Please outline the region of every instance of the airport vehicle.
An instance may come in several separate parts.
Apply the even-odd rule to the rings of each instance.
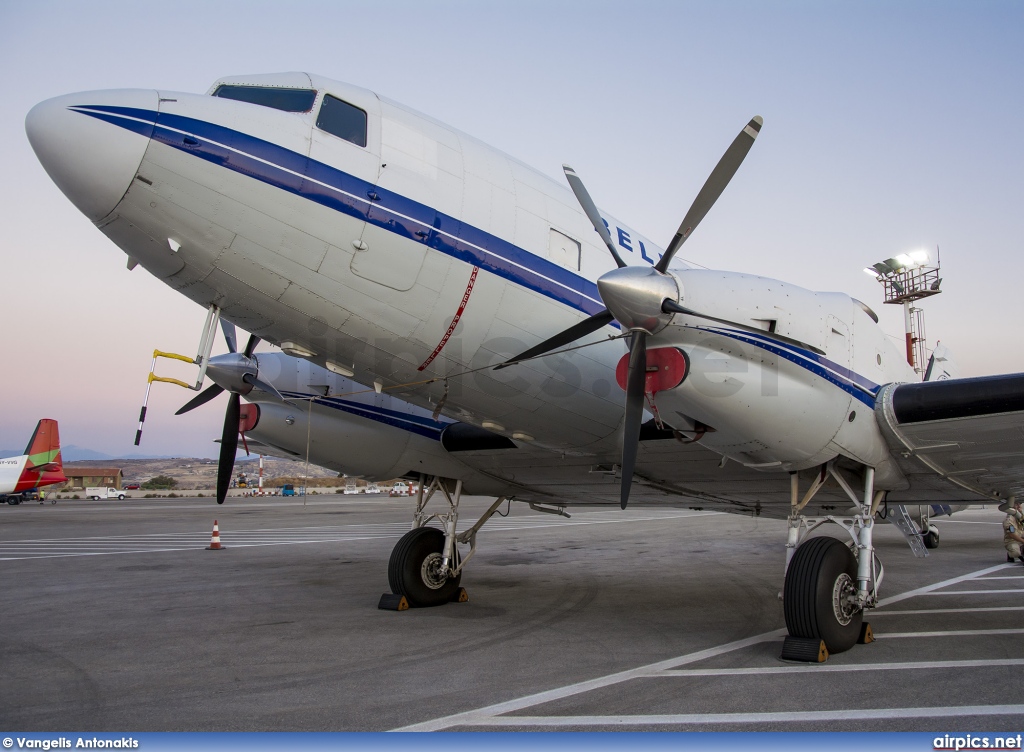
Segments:
[[[877,316],[860,300],[745,274],[693,268],[676,254],[724,191],[762,128],[760,117],[751,118],[727,149],[664,250],[596,205],[575,170],[563,166],[568,188],[456,130],[364,89],[302,72],[222,78],[205,95],[149,90],[96,91],[53,98],[34,107],[25,121],[29,138],[43,166],[62,191],[128,258],[221,319],[229,352],[207,360],[212,335],[198,358],[214,383],[178,411],[184,413],[228,391],[218,477],[218,503],[227,495],[240,430],[271,447],[367,478],[418,478],[413,528],[395,547],[388,570],[391,588],[417,606],[448,602],[476,548],[476,531],[509,498],[558,514],[569,504],[669,504],[788,519],[784,611],[791,636],[841,652],[861,639],[863,612],[877,604],[881,572],[871,536],[880,516],[897,523],[917,555],[924,555],[931,515],[1024,493],[1019,437],[1024,403],[1024,374],[924,382],[877,325]],[[469,531],[455,533],[462,493],[494,495],[496,502]],[[285,357],[254,353],[261,339],[282,347]],[[443,499],[447,511],[430,516],[423,508],[432,495]],[[237,349],[234,323],[254,332],[243,350]],[[808,535],[828,523],[841,537]]]
[[[5,501],[10,505],[17,505],[23,502],[32,501],[38,501],[42,503],[44,499],[43,494],[39,489],[30,489],[19,493],[9,494],[0,497],[0,502]],[[51,503],[56,503],[56,497],[55,495],[51,497]]]
[[[57,421],[50,419],[41,419],[37,424],[23,455],[0,459],[0,495],[9,505],[16,505],[25,499],[22,492],[35,490],[38,501],[38,489],[51,485],[68,482],[63,470]]]
[[[85,489],[86,497],[93,500],[110,499],[115,499],[124,500],[126,497],[125,491],[110,487],[89,487]]]
[[[297,489],[293,484],[286,484],[282,486],[281,495],[284,496],[290,496],[305,495],[306,490],[304,486]]]

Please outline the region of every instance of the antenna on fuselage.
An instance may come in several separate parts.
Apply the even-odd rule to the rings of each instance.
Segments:
[[[915,301],[941,293],[940,260],[939,249],[937,245],[935,264],[931,263],[928,252],[921,250],[904,253],[865,268],[865,272],[875,277],[884,287],[884,304],[901,304],[904,309],[907,360],[917,373],[922,373],[926,366],[926,343],[923,309],[912,306]]]

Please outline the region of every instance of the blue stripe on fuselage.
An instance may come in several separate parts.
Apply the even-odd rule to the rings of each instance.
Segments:
[[[322,397],[304,393],[284,391],[282,395],[286,397],[305,400],[312,398],[315,404],[325,406],[435,440],[440,440],[441,433],[450,423],[416,415],[334,397]]]
[[[874,407],[876,395],[880,387],[849,369],[813,352],[750,333],[713,327],[693,327],[700,330],[732,338],[755,346],[784,358],[808,370],[845,391],[869,407]]]
[[[286,148],[226,127],[184,116],[128,107],[81,105],[71,109],[144,135],[150,135],[154,140],[405,237],[422,242],[433,249],[486,270],[589,315],[603,310],[596,284],[489,233],[412,200]],[[784,346],[776,341],[733,330],[697,327],[706,331],[746,342],[790,360],[842,389],[872,408],[879,386],[849,369],[806,350]],[[185,143],[184,134],[196,137],[198,144]],[[380,200],[370,200],[369,194],[376,193]],[[425,241],[415,232],[427,232]]]
[[[504,240],[412,200],[285,148],[231,129],[188,117],[133,108],[83,105],[74,110],[138,132],[139,120],[155,124],[152,138],[161,143],[375,225],[486,270],[589,315],[603,310],[596,284]],[[192,135],[199,143],[187,144],[184,134]],[[371,192],[379,196],[379,200],[369,201]]]

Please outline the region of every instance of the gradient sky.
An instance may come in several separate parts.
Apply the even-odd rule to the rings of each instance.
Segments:
[[[1024,116],[1024,2],[923,2],[425,2],[57,2],[0,0],[0,219],[1,283],[0,448],[22,448],[39,417],[58,418],[63,441],[119,456],[130,453],[153,347],[194,355],[205,311],[142,270],[126,271],[125,256],[68,202],[37,163],[24,132],[24,114],[44,98],[82,90],[127,87],[203,92],[221,75],[305,69],[372,89],[470,133],[557,178],[563,161],[575,165],[600,207],[665,245],[723,150],[751,115],[762,114],[766,125],[739,173],[681,254],[703,265],[776,277],[814,289],[845,291],[879,310],[885,330],[902,342],[902,311],[881,304],[881,288],[861,268],[901,252],[941,245],[945,293],[924,303],[929,344],[938,339],[951,348],[964,376],[1024,371],[1021,278],[1024,274],[1024,152],[1019,131]],[[160,384],[153,391],[142,450],[154,454],[215,457],[225,398],[184,417],[172,415],[192,394]]]

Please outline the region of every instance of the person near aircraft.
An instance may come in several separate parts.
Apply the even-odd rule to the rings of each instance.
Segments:
[[[1004,533],[1003,541],[1007,554],[1007,561],[1019,560],[1024,564],[1024,551],[1022,547],[1024,543],[1024,512],[1021,500],[1012,498],[1007,505],[1007,514],[1002,525]]]

